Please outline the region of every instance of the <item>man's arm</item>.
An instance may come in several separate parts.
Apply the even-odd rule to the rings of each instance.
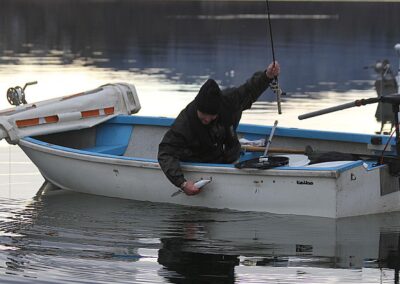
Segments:
[[[185,180],[180,164],[180,157],[179,153],[184,150],[185,146],[185,141],[183,137],[177,133],[176,134],[171,128],[165,135],[162,141],[159,146],[158,159],[161,168],[166,176],[175,186],[180,187],[185,181]]]
[[[190,180],[186,181],[183,174],[180,164],[180,156],[179,154],[184,152],[186,143],[184,137],[170,129],[166,134],[163,139],[159,146],[158,159],[160,166],[167,177],[175,186],[179,187],[188,195],[196,195],[201,191],[194,184],[194,182]]]
[[[224,93],[226,94],[231,102],[231,104],[236,110],[241,111],[251,108],[252,105],[261,95],[268,87],[271,82],[275,77],[279,75],[280,69],[279,64],[276,62],[275,64],[271,63],[265,71],[259,71],[253,74],[253,76],[249,79],[242,85],[236,88],[227,89]]]

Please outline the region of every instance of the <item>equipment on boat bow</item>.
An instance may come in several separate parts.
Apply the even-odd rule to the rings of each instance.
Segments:
[[[10,87],[7,91],[6,98],[7,96],[7,101],[12,105],[19,106],[17,105],[23,104],[27,104],[27,102],[25,98],[25,90],[27,86],[37,84],[37,81],[32,81],[34,82],[30,82],[26,83],[24,87],[22,88],[19,86],[14,87]]]

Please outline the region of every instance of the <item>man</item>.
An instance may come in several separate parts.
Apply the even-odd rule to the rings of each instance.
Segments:
[[[257,72],[241,86],[221,91],[217,83],[212,79],[207,80],[200,89],[195,99],[182,110],[171,127],[167,132],[159,146],[158,159],[160,166],[167,177],[175,186],[179,187],[188,195],[194,195],[200,192],[192,180],[186,180],[179,162],[222,163],[232,163],[239,158],[241,149],[236,132],[243,111],[250,108],[259,97],[268,87],[273,78],[278,76],[280,71],[280,65],[276,62],[270,64],[266,70]]]

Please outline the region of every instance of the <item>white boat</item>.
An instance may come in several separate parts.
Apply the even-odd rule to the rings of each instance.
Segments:
[[[197,196],[175,195],[177,189],[166,178],[157,161],[158,145],[173,120],[169,118],[129,115],[141,109],[134,86],[127,84],[117,84],[104,86],[78,95],[32,104],[26,104],[0,113],[0,136],[12,143],[17,143],[37,167],[45,179],[59,188],[85,193],[128,199],[214,208],[314,216],[335,218],[396,211],[400,211],[400,188],[396,168],[387,164],[377,164],[377,157],[383,153],[387,156],[396,154],[395,140],[391,141],[388,136],[355,134],[283,128],[276,128],[273,144],[283,149],[271,149],[270,152],[279,152],[289,158],[289,164],[268,169],[236,168],[234,164],[216,164],[182,163],[186,178],[193,180],[212,180]],[[286,153],[302,152],[307,145],[316,151],[335,151],[373,156],[373,160],[342,160],[310,164],[306,155]],[[246,141],[257,141],[269,135],[273,127],[241,124],[238,129],[239,136]],[[241,161],[259,157],[263,152],[244,151]]]

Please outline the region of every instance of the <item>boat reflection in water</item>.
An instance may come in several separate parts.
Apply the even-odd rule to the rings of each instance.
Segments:
[[[58,281],[79,273],[81,279],[90,279],[94,281],[112,281],[117,274],[119,282],[148,277],[148,269],[156,270],[158,279],[149,279],[155,283],[232,283],[245,276],[239,272],[259,265],[269,269],[297,267],[307,271],[311,278],[315,268],[326,269],[340,281],[340,274],[349,270],[371,268],[375,277],[383,273],[398,284],[400,231],[400,213],[366,216],[338,219],[267,214],[261,213],[203,209],[125,200],[67,192],[60,190],[37,196],[33,202],[20,212],[13,212],[13,216],[1,219],[3,253],[0,265],[0,280],[5,280],[8,275],[19,276],[26,281],[44,278],[49,281]],[[281,279],[287,277],[285,271],[274,272]]]
[[[187,240],[183,238],[161,238],[162,247],[159,251],[158,262],[168,270],[177,273],[160,273],[173,283],[182,283],[182,276],[189,283],[196,283],[196,281],[202,281],[202,283],[234,283],[235,277],[234,269],[239,263],[239,256],[235,255],[228,255],[215,253],[193,252],[187,249],[193,244],[196,245],[196,240]]]

